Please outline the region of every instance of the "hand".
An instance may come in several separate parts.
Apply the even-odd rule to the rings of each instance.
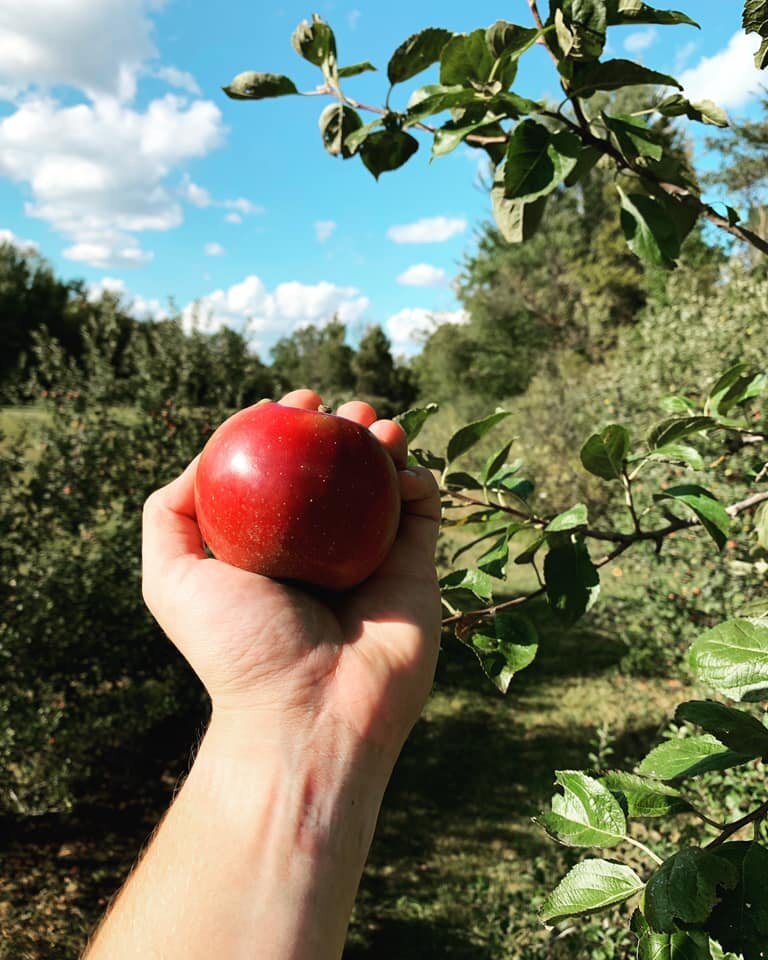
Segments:
[[[359,587],[340,595],[324,596],[238,569],[206,556],[195,519],[194,498],[195,460],[178,479],[149,496],[144,513],[143,588],[150,610],[206,686],[212,700],[214,717],[279,744],[296,740],[317,745],[342,730],[360,744],[373,745],[393,761],[424,704],[432,682],[439,644],[440,602],[434,559],[440,516],[439,490],[429,470],[405,470],[407,447],[405,433],[394,421],[378,420],[372,406],[351,401],[336,412],[369,428],[389,452],[399,472],[404,514],[396,541],[384,564]],[[323,401],[315,392],[299,389],[279,402],[307,409],[317,409]]]

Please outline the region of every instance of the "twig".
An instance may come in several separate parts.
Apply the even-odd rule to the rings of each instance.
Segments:
[[[736,821],[725,826],[720,835],[708,844],[705,849],[713,849],[723,844],[733,835],[745,827],[761,820],[768,816],[768,801],[765,801],[760,807]]]

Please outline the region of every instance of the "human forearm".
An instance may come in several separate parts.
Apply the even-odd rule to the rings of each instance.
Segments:
[[[125,960],[137,958],[262,958],[272,960],[333,960],[341,955],[348,921],[392,762],[361,745],[342,728],[330,732],[325,728],[285,743],[268,740],[255,728],[229,717],[213,719],[190,774],[145,855],[86,954],[88,960]]]

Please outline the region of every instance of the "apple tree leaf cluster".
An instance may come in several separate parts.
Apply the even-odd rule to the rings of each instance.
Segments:
[[[333,157],[361,161],[376,179],[407,164],[430,141],[431,160],[443,158],[462,145],[486,153],[491,168],[491,198],[494,217],[503,236],[510,243],[526,242],[536,232],[552,195],[575,186],[599,162],[612,171],[624,234],[630,250],[646,263],[669,269],[676,267],[684,241],[701,218],[767,254],[768,243],[745,224],[737,211],[728,206],[725,215],[702,200],[700,186],[683,159],[672,154],[654,128],[653,119],[676,117],[700,124],[726,128],[729,122],[725,111],[712,101],[690,102],[675,77],[608,53],[610,28],[641,24],[698,28],[698,23],[684,12],[658,9],[638,0],[550,0],[545,20],[536,0],[530,0],[531,23],[519,24],[501,20],[464,34],[441,27],[428,27],[406,38],[393,52],[385,68],[386,90],[383,106],[364,105],[352,95],[346,82],[377,68],[369,61],[344,64],[331,26],[317,15],[297,26],[292,38],[293,49],[304,61],[321,72],[317,86],[303,91],[292,77],[247,69],[222,88],[231,99],[251,100],[302,95],[330,98],[318,119],[323,146]],[[537,45],[548,52],[562,96],[559,103],[522,97],[514,88],[524,68],[523,59]],[[638,87],[653,90],[653,107],[630,114],[602,109],[604,94]],[[743,27],[764,38],[756,61],[761,68],[768,62],[768,13],[764,0],[746,0]]]
[[[724,550],[737,517],[752,516],[756,546],[765,535],[763,516],[768,499],[764,484],[768,468],[754,470],[755,490],[738,503],[724,503],[706,486],[704,452],[721,449],[716,463],[747,447],[764,463],[768,438],[754,407],[768,396],[766,371],[739,362],[721,373],[698,404],[686,396],[665,396],[663,406],[668,415],[637,437],[622,424],[610,423],[587,438],[580,450],[581,466],[616,494],[627,520],[612,529],[591,518],[586,504],[580,502],[553,516],[537,513],[534,483],[526,478],[523,459],[514,456],[517,439],[506,439],[483,465],[466,466],[473,447],[493,431],[502,430],[507,412],[500,410],[458,429],[441,453],[418,447],[418,435],[435,407],[408,411],[400,420],[409,436],[411,461],[440,472],[445,525],[471,535],[452,555],[454,569],[441,580],[446,627],[474,652],[485,674],[505,694],[517,673],[534,662],[538,648],[535,602],[546,602],[565,630],[585,615],[599,599],[601,570],[638,544],[653,544],[657,552],[680,531],[699,532],[717,554]],[[759,828],[768,815],[768,799],[756,796],[754,806],[733,822],[720,823],[694,804],[695,779],[760,763],[768,759],[768,725],[762,704],[768,699],[768,604],[756,605],[698,635],[689,652],[689,665],[696,682],[716,699],[694,699],[679,705],[675,717],[680,734],[655,745],[633,770],[558,770],[550,808],[535,819],[554,841],[595,854],[577,863],[545,900],[539,916],[552,926],[627,902],[631,907],[631,931],[637,936],[639,960],[662,957],[714,958],[719,947],[747,960],[768,956],[768,888],[758,879],[768,863]],[[655,852],[644,845],[644,824],[654,818],[684,817],[701,823],[701,842]],[[514,588],[513,570],[528,565],[534,570],[540,587],[526,593]],[[638,848],[647,864],[637,867]]]

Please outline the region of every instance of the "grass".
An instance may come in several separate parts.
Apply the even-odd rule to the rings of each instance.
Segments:
[[[483,678],[471,653],[447,639],[431,701],[405,748],[390,783],[350,931],[345,960],[444,960],[531,960],[593,956],[577,930],[552,950],[549,934],[536,921],[535,908],[574,858],[551,842],[530,820],[549,801],[554,768],[585,767],[599,727],[610,729],[616,761],[631,761],[641,756],[682,694],[666,681],[639,681],[619,675],[614,666],[623,652],[621,645],[583,629],[566,634],[546,630],[540,660],[517,678],[505,699]],[[168,802],[181,768],[170,770],[148,785],[148,796],[106,806],[103,800],[65,814],[6,824],[0,846],[4,878],[0,891],[0,959],[8,960],[74,959]]]

